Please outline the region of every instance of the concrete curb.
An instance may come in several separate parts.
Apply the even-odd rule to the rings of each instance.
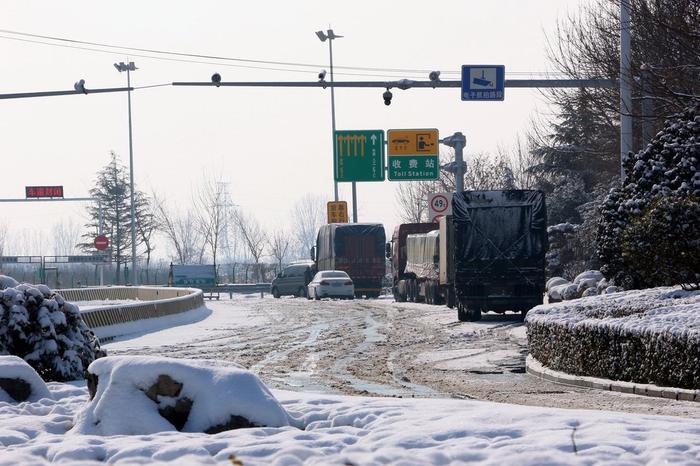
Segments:
[[[537,359],[529,354],[526,359],[526,372],[532,375],[553,382],[580,387],[646,396],[656,397],[682,401],[689,401],[700,402],[700,390],[695,390],[667,387],[661,387],[650,384],[640,384],[631,382],[617,381],[592,377],[572,375],[550,369],[541,364]]]

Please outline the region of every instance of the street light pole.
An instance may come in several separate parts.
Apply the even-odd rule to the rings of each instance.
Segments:
[[[131,97],[130,72],[137,69],[133,61],[126,64],[121,62],[113,65],[119,72],[126,71],[127,75],[128,99],[128,115],[129,137],[129,160],[130,182],[131,226],[132,272],[132,284],[135,286],[139,284],[136,262],[136,244],[135,221],[135,203],[134,180],[133,157],[132,130],[131,103]]]
[[[333,147],[335,147],[335,143],[336,121],[335,116],[334,85],[334,73],[333,62],[332,43],[334,39],[344,37],[339,35],[336,35],[332,29],[328,29],[325,33],[322,31],[317,31],[316,34],[323,43],[328,39],[329,47],[330,63],[331,99],[332,121],[332,137]],[[356,191],[356,183],[352,181],[353,213],[353,222],[357,223]],[[334,172],[334,200],[338,202],[338,184],[335,180],[335,170]]]

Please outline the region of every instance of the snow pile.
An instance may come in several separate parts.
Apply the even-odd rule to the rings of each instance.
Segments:
[[[88,369],[88,383],[92,400],[77,417],[73,434],[111,435],[143,435],[166,431],[173,431],[214,433],[244,427],[280,427],[289,425],[289,418],[286,412],[267,388],[253,373],[235,364],[209,360],[186,360],[140,356],[104,357],[92,363]]]
[[[287,426],[234,430],[213,435],[169,431],[144,435],[95,436],[65,433],[70,427],[70,417],[87,399],[86,390],[58,383],[49,385],[55,400],[19,405],[0,405],[0,466],[35,466],[51,464],[79,464],[83,466],[118,465],[230,465],[232,455],[247,466],[290,465],[453,465],[475,463],[494,465],[591,464],[695,464],[700,456],[700,430],[696,419],[627,414],[603,411],[553,409],[453,399],[407,399],[348,397],[275,391],[275,395],[292,416],[297,428]]]
[[[686,283],[700,283],[699,267],[700,241],[700,106],[695,106],[666,121],[664,127],[643,151],[624,157],[623,162],[626,178],[622,187],[611,190],[601,207],[601,221],[597,240],[602,272],[617,284],[629,289]]]
[[[26,401],[31,402],[37,401],[43,398],[52,398],[46,385],[33,368],[20,358],[16,356],[5,355],[0,357],[0,402],[5,402],[9,403]]]
[[[54,292],[45,285],[19,284],[10,277],[0,276],[0,286],[6,287],[0,291],[0,355],[9,354],[21,357],[31,365],[45,381],[62,381],[80,379],[84,378],[84,371],[95,358],[102,355],[98,340],[82,319],[78,307],[68,302],[59,294]]]
[[[572,283],[561,277],[554,277],[548,280],[546,284],[546,289],[549,303],[575,299],[603,294],[608,294],[623,291],[620,287],[610,285],[601,272],[597,270],[588,270],[576,276]]]
[[[548,368],[572,374],[692,389],[700,388],[700,291],[685,291],[671,286],[651,289],[622,292],[583,298],[577,300],[538,306],[529,311],[526,319],[529,353]]]

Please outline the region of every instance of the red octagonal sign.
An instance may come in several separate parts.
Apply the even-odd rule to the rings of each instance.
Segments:
[[[94,245],[96,249],[100,250],[104,250],[108,248],[109,244],[109,239],[104,235],[98,235],[94,240]]]

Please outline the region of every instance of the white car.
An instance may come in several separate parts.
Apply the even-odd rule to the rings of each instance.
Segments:
[[[352,299],[354,298],[354,285],[347,273],[343,271],[328,270],[318,272],[307,286],[307,298],[317,300],[322,298],[329,297]]]

